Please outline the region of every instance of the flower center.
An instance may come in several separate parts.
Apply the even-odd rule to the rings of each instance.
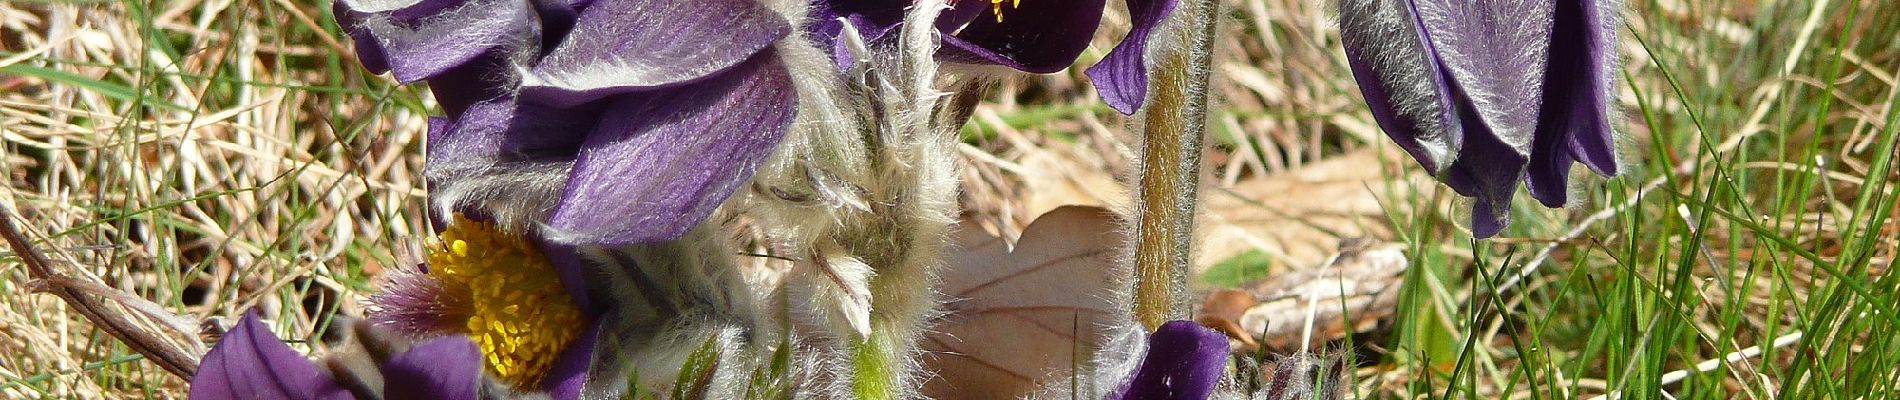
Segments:
[[[558,280],[552,266],[538,249],[523,239],[505,234],[487,222],[469,220],[459,215],[429,248],[429,274],[450,286],[467,290],[471,312],[466,324],[467,333],[481,348],[489,373],[519,388],[534,388],[563,348],[575,338],[583,325],[582,316]]]
[[[990,0],[992,6],[993,14],[995,14],[996,21],[999,23],[1003,22],[1003,6],[1005,2],[1009,2],[1011,10],[1019,8],[1021,0]]]

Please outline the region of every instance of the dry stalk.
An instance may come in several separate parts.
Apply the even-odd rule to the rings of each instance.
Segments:
[[[198,355],[144,327],[120,308],[115,307],[74,284],[75,280],[56,271],[50,259],[32,245],[32,241],[20,229],[16,221],[16,215],[11,208],[0,208],[0,233],[25,265],[30,276],[38,284],[43,284],[43,290],[59,297],[110,335],[121,340],[133,349],[169,372],[182,378],[189,379],[195,374],[199,359]]]

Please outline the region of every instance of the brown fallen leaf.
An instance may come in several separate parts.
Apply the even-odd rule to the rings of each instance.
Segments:
[[[1204,268],[1250,250],[1256,250],[1270,257],[1272,265],[1301,267],[1319,265],[1335,252],[1335,244],[1343,237],[1392,237],[1388,212],[1410,215],[1414,204],[1406,199],[1417,197],[1431,198],[1438,186],[1430,177],[1404,166],[1410,162],[1397,150],[1362,149],[1281,173],[1244,180],[1230,188],[1204,187],[1203,201],[1207,211],[1203,216],[1196,266]]]
[[[1237,343],[1233,348],[1236,353],[1250,353],[1259,347],[1247,331],[1238,323],[1249,308],[1258,303],[1253,294],[1242,290],[1224,289],[1215,291],[1205,297],[1201,306],[1197,313],[1196,322],[1204,326],[1220,331]]]
[[[1098,207],[1064,206],[1043,215],[1026,228],[1012,252],[1003,240],[966,225],[958,230],[949,265],[944,272],[942,289],[947,297],[946,313],[922,340],[924,367],[933,374],[922,391],[927,397],[945,399],[1004,399],[1025,397],[1047,383],[1070,379],[1074,367],[1088,363],[1087,355],[1100,345],[1103,324],[1115,308],[1116,279],[1114,273],[1115,249],[1125,241],[1114,213]]]

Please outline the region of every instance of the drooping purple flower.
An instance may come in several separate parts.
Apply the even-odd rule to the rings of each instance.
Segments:
[[[346,400],[356,398],[329,373],[293,350],[271,333],[253,313],[246,313],[234,329],[228,331],[206,355],[191,381],[188,398],[199,400],[241,399],[246,400],[301,400],[305,399]],[[389,398],[476,399],[481,381],[480,356],[473,343],[461,336],[450,336],[419,343],[398,354],[394,354],[380,366],[383,385]]]
[[[1554,208],[1566,203],[1567,178],[1572,162],[1581,162],[1603,176],[1617,173],[1610,119],[1613,113],[1610,103],[1615,59],[1615,11],[1603,0],[1520,1],[1506,0],[1459,2],[1440,0],[1345,0],[1340,2],[1341,37],[1351,68],[1375,120],[1392,140],[1461,195],[1475,198],[1472,229],[1476,237],[1492,237],[1508,223],[1509,204],[1520,179],[1539,202]]]
[[[613,245],[654,242],[675,238],[702,221],[752,174],[786,132],[796,105],[788,71],[768,47],[792,31],[782,16],[753,0],[713,0],[686,2],[618,0],[338,0],[334,11],[340,24],[354,39],[360,62],[373,73],[389,72],[401,83],[426,82],[445,115],[430,122],[425,173],[432,188],[431,204],[438,213],[462,212],[503,218],[517,213],[537,216],[523,225],[538,227],[540,237],[563,243]],[[566,177],[551,184],[537,177],[550,175]]]
[[[1052,73],[1068,67],[1088,47],[1107,5],[1106,0],[952,0],[950,9],[942,13],[935,24],[944,33],[939,58],[957,63],[999,65],[1031,73]],[[1125,0],[1133,20],[1128,35],[1098,63],[1084,72],[1093,80],[1105,103],[1123,114],[1133,114],[1147,95],[1148,76],[1144,58],[1150,36],[1175,6],[1176,0]],[[868,41],[876,41],[893,31],[902,21],[903,9],[911,5],[912,0],[814,0],[814,19],[808,29],[821,44],[830,47],[841,64],[850,57],[840,37],[844,24],[849,23]]]
[[[1189,399],[1197,400],[1206,399],[1213,393],[1223,374],[1230,350],[1227,336],[1217,331],[1187,320],[1176,320],[1165,323],[1149,336],[1147,350],[1134,375],[1109,396],[1110,400]]]

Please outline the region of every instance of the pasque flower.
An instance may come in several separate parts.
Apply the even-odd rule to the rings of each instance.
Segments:
[[[944,33],[938,58],[957,63],[999,65],[1031,73],[1052,73],[1068,67],[1089,46],[1107,4],[1105,0],[956,0],[936,21],[937,28]],[[1175,6],[1176,0],[1125,0],[1133,19],[1131,30],[1100,62],[1084,71],[1094,82],[1105,103],[1123,114],[1133,114],[1147,94],[1148,77],[1144,57],[1151,35]],[[839,35],[847,22],[868,40],[875,41],[894,31],[912,0],[814,0],[815,15],[809,28],[820,43],[831,47],[835,58],[842,63],[849,57]]]
[[[782,16],[753,0],[654,1],[632,0],[338,0],[333,12],[355,42],[360,62],[372,72],[388,72],[401,83],[426,82],[445,115],[430,121],[426,168],[435,213],[466,212],[492,217],[512,227],[532,226],[545,238],[559,243],[617,245],[674,239],[705,218],[754,172],[786,132],[797,104],[787,70],[769,48],[792,31]],[[510,221],[515,215],[530,215],[531,221]]]
[[[1614,70],[1616,13],[1606,0],[1489,0],[1472,2],[1437,0],[1341,0],[1340,5],[1341,38],[1354,75],[1377,123],[1397,144],[1461,195],[1475,198],[1472,229],[1475,235],[1486,238],[1500,231],[1508,221],[1509,203],[1521,179],[1535,199],[1554,208],[1566,203],[1567,179],[1572,162],[1581,162],[1603,176],[1618,173],[1610,120],[1614,112],[1610,103]]]

